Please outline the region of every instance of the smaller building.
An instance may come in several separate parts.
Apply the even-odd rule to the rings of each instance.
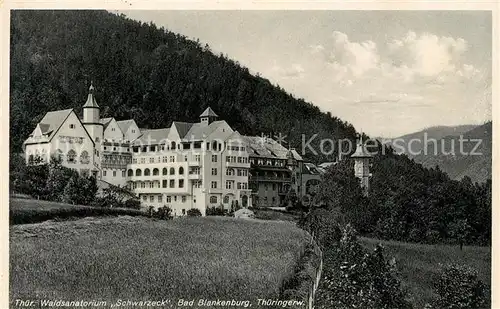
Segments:
[[[370,179],[371,175],[370,170],[370,161],[373,156],[370,153],[366,148],[366,146],[363,142],[362,138],[358,141],[356,151],[350,156],[354,161],[354,172],[356,177],[360,180],[361,186],[363,189],[363,195],[368,196],[370,185]]]

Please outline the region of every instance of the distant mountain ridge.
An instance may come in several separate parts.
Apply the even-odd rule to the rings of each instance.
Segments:
[[[449,135],[442,138],[437,142],[437,148],[433,143],[428,144],[426,154],[422,150],[421,154],[414,156],[415,161],[422,164],[426,167],[435,167],[436,165],[453,179],[459,180],[466,176],[470,177],[473,182],[482,182],[492,177],[492,121],[468,131],[455,135]],[[462,150],[460,146],[460,137],[463,139]]]
[[[411,133],[394,138],[389,138],[379,137],[375,138],[383,142],[384,140],[386,144],[392,145],[397,153],[404,153],[411,157],[413,157],[419,153],[424,149],[424,138],[427,133],[427,140],[436,139],[434,140],[439,140],[447,136],[457,136],[478,127],[478,125],[459,125],[457,126],[435,126],[427,128],[417,132]],[[411,153],[408,146],[411,140],[415,140],[411,145]],[[399,148],[398,145],[402,145]]]

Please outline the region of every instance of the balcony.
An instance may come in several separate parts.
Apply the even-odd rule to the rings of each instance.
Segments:
[[[249,170],[250,166],[250,163],[246,163],[230,162],[226,162],[226,167],[231,167],[244,168],[248,168]]]
[[[201,174],[193,174],[195,173],[191,174],[188,175],[188,179],[193,180],[198,180],[202,179],[202,178]]]
[[[249,181],[262,182],[291,182],[291,177],[287,177],[269,176],[251,176],[250,178],[249,176]]]
[[[189,161],[188,164],[188,166],[202,166],[202,165],[201,161]]]

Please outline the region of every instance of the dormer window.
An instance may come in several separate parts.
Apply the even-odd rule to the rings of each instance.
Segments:
[[[74,124],[70,124],[69,127],[70,129],[74,129],[75,127],[75,125]]]
[[[133,130],[130,132],[135,133],[135,129],[131,129]]]

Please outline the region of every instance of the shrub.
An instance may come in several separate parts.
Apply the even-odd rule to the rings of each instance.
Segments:
[[[193,208],[188,210],[187,211],[187,216],[191,216],[194,217],[200,216],[202,215],[199,209],[195,208]]]
[[[137,199],[129,199],[124,202],[124,208],[136,209],[140,209],[141,208],[141,204],[139,200]]]
[[[470,267],[465,265],[450,264],[442,267],[441,273],[435,284],[435,290],[438,296],[433,307],[440,308],[452,309],[469,308],[486,308],[488,303],[486,293],[486,286],[478,277],[476,270]]]
[[[172,214],[172,210],[171,208],[167,206],[164,206],[159,208],[154,212],[153,217],[163,220],[170,220],[173,218]]]
[[[218,207],[207,207],[206,211],[206,215],[209,216],[223,216],[225,215],[225,211],[222,208]]]

